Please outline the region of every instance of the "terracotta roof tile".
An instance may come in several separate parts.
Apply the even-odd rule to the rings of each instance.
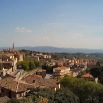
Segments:
[[[60,67],[54,68],[54,70],[62,70],[70,68],[71,67],[67,67],[64,66]]]
[[[83,75],[82,76],[82,77],[87,78],[94,78],[91,74],[87,73]]]
[[[0,81],[0,87],[2,87],[10,90],[14,92],[18,92],[25,91],[29,88],[33,87],[33,86],[22,82],[18,82],[14,80],[16,79],[10,77],[6,77],[8,78],[5,78],[1,80]],[[18,85],[18,90],[17,88]]]
[[[53,87],[57,87],[57,81],[53,79],[44,79],[40,76],[36,75],[30,75],[25,78],[23,80],[26,82],[34,85],[34,87],[42,87],[46,88]]]

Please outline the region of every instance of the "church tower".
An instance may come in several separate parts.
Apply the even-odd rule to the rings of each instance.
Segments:
[[[12,49],[14,50],[15,49],[14,46],[14,42],[13,45]]]

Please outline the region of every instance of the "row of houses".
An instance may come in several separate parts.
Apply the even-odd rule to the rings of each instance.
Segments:
[[[3,97],[13,98],[20,99],[26,96],[28,92],[29,92],[31,88],[37,88],[35,87],[44,88],[48,88],[54,90],[58,89],[60,87],[58,81],[53,79],[44,79],[44,78],[46,75],[46,70],[38,69],[37,68],[35,73],[25,73],[25,71],[18,69],[17,70],[16,64],[18,61],[22,61],[23,59],[23,55],[18,51],[13,48],[12,50],[8,49],[7,49],[0,53],[0,65],[1,69],[0,71],[1,75],[0,76],[4,78],[1,78],[0,83],[0,96],[3,100]],[[31,60],[33,57],[33,60],[36,56],[38,57],[39,55],[39,57],[44,56],[44,58],[51,58],[49,57],[51,56],[47,57],[48,55],[37,54],[30,56]],[[39,60],[38,58],[36,59]]]
[[[22,80],[18,80],[15,78],[9,77],[3,78],[5,79],[0,80],[0,96],[2,97],[6,96],[10,98],[13,98],[20,99],[26,96],[28,92],[29,92],[31,88],[37,88],[35,87],[44,88],[48,88],[52,90],[58,89],[59,88],[59,84],[58,81],[57,81],[53,79],[44,79],[40,76],[34,74],[32,75],[28,75],[27,77],[20,79]]]
[[[3,97],[7,96],[7,97],[11,98],[15,98],[20,99],[26,96],[32,87],[33,88],[37,88],[35,87],[44,88],[48,88],[52,90],[60,89],[60,84],[58,80],[56,79],[44,79],[41,75],[43,74],[38,74],[44,72],[43,70],[37,70],[37,72],[30,75],[22,76],[22,79],[21,77],[19,78],[9,76],[5,78],[0,80],[0,96]],[[66,75],[70,75],[68,76],[72,75],[72,72],[70,71],[70,67],[56,67],[58,68],[54,68],[53,71],[53,76],[60,76],[62,77]],[[94,78],[91,74],[87,73],[81,76],[84,78],[94,79]]]
[[[60,67],[54,68],[53,71],[53,77],[58,77],[56,76],[64,77],[66,75],[74,77],[77,77],[79,73],[86,70],[86,68],[85,67],[81,68],[74,69],[70,69],[70,67],[62,66]]]
[[[51,59],[51,55],[50,54],[46,54],[40,53],[32,52],[31,56],[30,54],[29,57],[32,61],[33,60],[40,61],[40,59]]]
[[[62,58],[58,60],[54,60],[53,58],[49,60],[48,59],[45,63],[47,64],[45,65],[52,66],[56,65],[61,66],[70,66],[71,67],[75,65],[78,66],[83,66],[84,65],[90,67],[91,66],[95,66],[97,62],[97,60],[93,59],[79,58],[74,58],[70,59]]]
[[[47,79],[43,78],[46,76],[46,70],[38,69],[33,73],[25,73],[23,70],[17,69],[16,64],[18,61],[22,61],[23,59],[23,55],[18,51],[14,49],[14,46],[12,50],[4,50],[4,51],[0,53],[0,69],[1,67],[0,73],[1,77],[6,75],[6,77],[1,78],[0,83],[0,96],[3,97],[7,96],[9,98],[13,98],[20,99],[26,96],[32,87],[33,88],[38,88],[36,87],[43,88],[48,88],[52,90],[60,89],[60,84],[58,80],[56,79]],[[33,54],[29,56],[30,58],[30,59],[39,61],[39,58],[43,58],[48,60],[45,62],[46,64],[51,66],[58,65],[58,67],[57,68],[53,68],[53,73],[52,75],[54,78],[59,76],[61,77],[65,77],[63,76],[67,75],[75,77],[82,71],[85,71],[87,67],[88,61],[86,60],[79,60],[75,58],[72,59],[74,60],[65,59],[55,60],[51,59],[51,56],[46,54],[38,53],[31,53]],[[85,75],[81,77],[86,78],[92,78],[94,77],[89,74],[85,74]]]
[[[13,72],[17,69],[17,66],[16,65],[18,61],[23,61],[23,54],[16,50],[7,50],[9,51],[5,50],[7,51],[3,50],[5,51],[0,52],[0,76],[6,76],[4,75],[9,74]]]

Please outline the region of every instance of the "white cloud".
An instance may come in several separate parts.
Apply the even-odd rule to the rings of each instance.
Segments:
[[[46,23],[48,24],[44,24],[40,26],[35,29],[34,27],[33,31],[34,29],[33,33],[31,33],[31,36],[27,35],[26,34],[25,39],[23,34],[20,38],[24,38],[22,39],[21,40],[22,43],[19,45],[23,44],[21,45],[30,45],[35,46],[33,45],[37,46],[46,45],[51,46],[64,47],[81,48],[101,48],[103,47],[102,28],[103,27],[98,27],[98,28],[97,30],[95,26],[92,27],[92,26],[77,24],[70,24],[70,25],[67,23]],[[17,32],[26,33],[30,30],[22,27],[17,27],[16,30]],[[29,31],[30,32],[32,32],[32,30]],[[15,39],[17,39],[16,37]],[[98,34],[100,35],[97,35]]]
[[[32,31],[32,30],[22,27],[16,27],[16,32],[23,33],[31,33]]]

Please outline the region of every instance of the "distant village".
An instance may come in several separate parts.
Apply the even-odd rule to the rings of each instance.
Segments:
[[[36,87],[43,88],[48,88],[52,90],[56,90],[61,88],[61,83],[60,85],[59,79],[67,75],[71,77],[76,77],[83,78],[96,82],[98,82],[98,78],[94,78],[90,73],[86,72],[87,71],[89,67],[95,66],[97,64],[98,60],[94,59],[81,58],[73,57],[71,59],[63,57],[64,58],[55,59],[52,55],[52,53],[47,53],[37,52],[33,51],[27,54],[25,54],[25,50],[16,50],[14,45],[13,43],[13,47],[10,49],[5,49],[0,52],[0,100],[7,98],[13,98],[20,99],[26,96],[30,89],[31,88],[38,88]],[[19,64],[19,67],[18,65],[18,61],[19,63],[23,61],[24,61],[25,58],[27,58],[31,61],[35,61],[39,63],[36,67],[31,70],[25,70],[23,66]],[[49,71],[49,67],[51,70],[52,71]],[[102,66],[102,61],[101,64]],[[52,68],[50,68],[51,66]]]

